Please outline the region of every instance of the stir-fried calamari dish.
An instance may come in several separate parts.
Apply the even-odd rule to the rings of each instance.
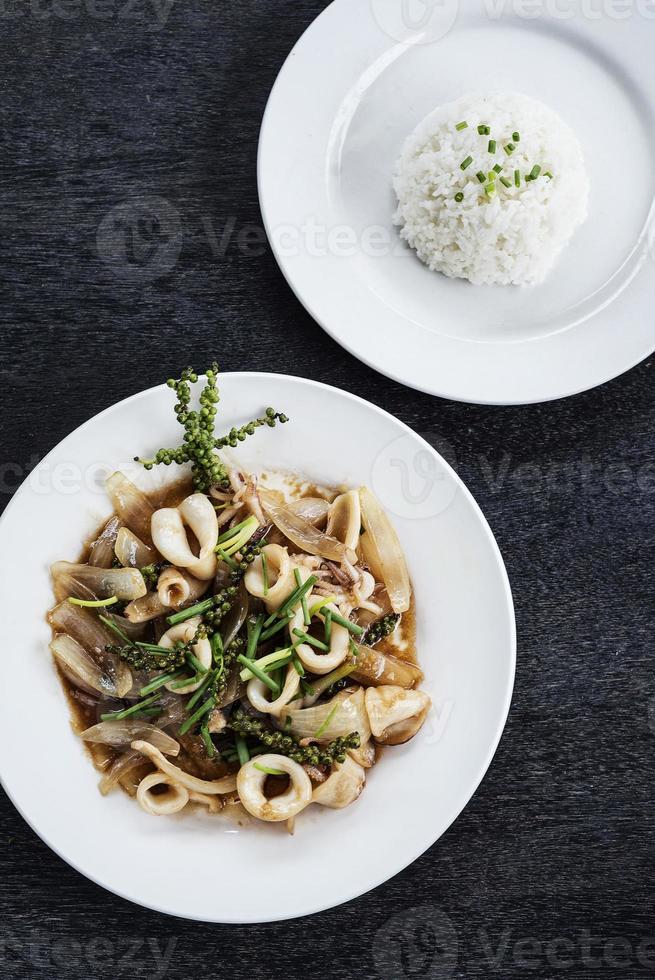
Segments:
[[[148,470],[157,465],[186,464],[185,477],[157,495],[146,495],[121,473],[114,473],[105,484],[115,512],[78,563],[59,562],[51,568],[57,605],[48,614],[54,633],[51,649],[72,704],[75,726],[101,773],[100,792],[122,787],[151,815],[170,815],[195,804],[214,812],[239,804],[253,817],[292,826],[295,816],[311,804],[341,809],[358,799],[381,746],[407,743],[424,723],[431,701],[418,687],[423,677],[414,660],[412,591],[403,554],[391,523],[370,489],[314,488],[288,480],[244,474],[223,452],[261,429],[289,421],[270,408],[260,418],[219,438],[215,434],[218,368],[213,365],[196,409],[191,409],[192,385],[199,379],[190,369],[169,385],[177,393],[176,415],[185,432],[182,444],[141,462]]]

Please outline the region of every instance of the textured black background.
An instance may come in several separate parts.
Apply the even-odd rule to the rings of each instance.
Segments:
[[[653,836],[655,688],[652,629],[655,492],[655,452],[652,359],[612,384],[567,401],[531,408],[489,409],[447,403],[399,387],[356,362],[329,339],[297,304],[260,236],[255,170],[258,129],[271,84],[293,42],[325,5],[321,0],[176,1],[169,13],[150,0],[41,0],[20,5],[5,0],[0,13],[3,289],[0,342],[3,458],[0,477],[2,507],[26,470],[74,427],[115,401],[162,380],[189,361],[201,366],[217,353],[225,369],[251,368],[294,373],[343,387],[386,408],[443,448],[476,496],[496,533],[515,589],[519,637],[518,684],[507,730],[487,778],[466,811],[440,842],[401,875],[362,899],[309,920],[252,928],[199,926],[141,910],[97,888],[70,869],[34,836],[4,796],[0,801],[0,972],[3,977],[162,977],[157,957],[172,952],[168,978],[209,977],[625,977],[655,975]]]

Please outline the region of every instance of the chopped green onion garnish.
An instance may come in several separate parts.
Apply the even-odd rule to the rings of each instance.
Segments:
[[[201,727],[201,736],[205,745],[208,757],[212,759],[216,756],[216,749],[210,735],[207,722],[205,721]]]
[[[553,179],[553,175],[550,171],[546,171],[544,174],[545,177],[547,177],[552,180]]]
[[[211,697],[190,717],[183,723],[179,730],[179,734],[182,735],[186,734],[197,722],[213,709],[215,705],[215,698]]]
[[[486,194],[490,197],[496,194],[496,187],[495,183],[490,183],[485,186],[485,190]]]
[[[325,642],[329,647],[331,643],[332,620],[333,616],[333,610],[328,609],[326,613],[325,620]]]
[[[473,161],[473,156],[469,156],[460,164],[461,170],[465,170],[470,166]]]
[[[526,180],[534,181],[538,178],[541,172],[541,168],[539,165],[535,165],[532,170],[528,176],[526,176]]]
[[[334,717],[340,705],[337,702],[333,707],[322,724],[316,732],[314,737],[319,738],[323,735],[328,728]]]
[[[259,640],[260,644],[266,641],[279,632],[288,626],[289,622],[293,617],[293,614],[287,614],[284,619],[272,626],[268,629],[260,634]]]
[[[84,600],[72,597],[67,598],[69,602],[77,606],[89,608],[104,608],[113,605],[119,601],[115,595],[109,598],[98,600]]]
[[[521,175],[520,170],[515,170],[514,173],[514,182],[516,187],[520,187],[521,185]]]
[[[459,123],[455,127],[457,131],[462,131],[468,128],[468,123],[467,121],[463,121]]]
[[[205,675],[208,671],[209,668],[205,667],[191,651],[186,652],[186,658],[190,666],[195,670],[197,674]]]
[[[167,624],[171,626],[178,625],[198,615],[202,615],[214,608],[214,602],[213,598],[209,598],[193,605],[184,610],[174,614],[166,618]]]
[[[145,697],[164,686],[168,683],[182,676],[182,671],[177,671],[161,675],[148,684],[139,691],[140,697]]]
[[[519,132],[514,132],[512,135],[512,139],[514,143],[519,143],[521,138]]]
[[[259,763],[254,763],[254,768],[267,775],[274,776],[284,776],[288,774],[283,771],[264,766]]]
[[[476,174],[478,181],[483,184],[486,180],[486,176],[484,172],[480,171]]]
[[[116,712],[101,715],[101,721],[118,720],[122,720],[140,712],[151,705],[158,699],[159,696],[156,692],[145,700],[134,705],[127,709],[123,709]]]
[[[219,535],[215,544],[219,545],[229,540],[246,527],[251,525],[253,521],[257,521],[253,515]]]
[[[258,645],[264,618],[262,613],[256,618],[252,617],[248,617],[247,624],[247,631],[248,637],[247,641],[246,654],[247,659],[253,659]]]
[[[217,631],[211,638],[210,644],[212,651],[213,662],[218,665],[223,663],[224,647],[221,634]]]
[[[494,183],[496,180],[497,174],[495,171],[491,171],[487,173],[487,178],[490,183]]]
[[[303,614],[303,619],[305,626],[309,626],[311,623],[311,619],[309,612],[306,595],[303,595],[301,599],[301,603]],[[298,588],[302,588],[303,584],[299,568],[295,568],[294,573],[296,584]]]
[[[463,202],[464,198],[464,194],[461,192],[456,193],[454,199],[457,203],[459,203]]]
[[[325,652],[329,652],[330,647],[325,643],[298,629],[294,629],[293,634],[305,643],[315,647]]]
[[[363,628],[338,614],[339,613],[332,612],[331,618],[333,622],[337,623],[347,629],[352,633],[358,636],[365,632],[364,628]]]
[[[263,585],[263,593],[265,597],[268,596],[269,591],[269,587],[268,564],[266,554],[262,551],[261,558],[262,571]]]
[[[255,661],[249,660],[244,655],[239,655],[236,660],[243,666],[249,669],[253,675],[268,687],[276,697],[280,695],[280,686],[259,667]]]
[[[493,139],[489,141],[488,146],[488,152],[491,154],[495,154],[497,149],[497,141]]]
[[[235,735],[235,743],[238,756],[238,760],[241,766],[245,765],[250,760],[250,754],[244,738],[240,735]]]
[[[184,688],[201,680],[202,679],[195,675],[193,676],[187,676],[182,678],[182,679],[171,684],[171,690],[175,691],[180,690]]]
[[[293,664],[294,668],[299,675],[299,676],[304,677],[306,672],[302,663],[297,655],[294,655],[292,659]]]
[[[233,571],[238,571],[239,567],[238,563],[226,553],[226,551],[220,548],[216,548],[217,553],[223,562],[229,566]]]
[[[481,135],[489,135],[490,133],[490,127],[486,125],[483,124],[478,126],[478,133]]]
[[[215,675],[213,671],[207,674],[199,687],[187,703],[185,707],[187,713],[192,712],[194,708],[201,700],[205,692]]]
[[[336,603],[337,600],[335,596],[329,597],[324,597],[320,599],[320,601],[313,605],[310,610],[310,614],[312,617],[322,610],[325,606],[332,603]]]
[[[507,188],[510,188],[512,185],[510,180],[503,176],[501,176],[500,179],[501,183]]]
[[[125,632],[118,627],[113,621],[99,614],[99,619],[104,625],[118,636],[122,640],[125,645],[129,646],[134,645]]]
[[[493,170],[496,174],[500,174],[501,173],[503,169],[502,165],[498,164],[496,164],[493,169]]]
[[[278,618],[281,618],[287,614],[311,589],[318,580],[315,576],[311,575],[302,586],[295,589],[279,609],[268,617],[263,626],[267,628]]]
[[[254,661],[260,670],[267,672],[271,669],[286,665],[290,661],[294,654],[295,647],[288,647],[273,652]],[[254,675],[249,665],[241,671],[240,677],[243,682],[250,680]],[[250,664],[249,658],[246,658]]]
[[[171,652],[171,648],[168,648],[154,644],[144,643],[146,642],[136,641],[135,645],[141,649],[160,655],[170,656]]]
[[[514,144],[510,142],[510,143],[505,146],[504,149],[506,153],[508,156],[512,155],[516,148],[515,144]]]

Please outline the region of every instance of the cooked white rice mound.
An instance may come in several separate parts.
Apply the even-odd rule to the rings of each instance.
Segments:
[[[428,116],[406,141],[393,178],[399,204],[394,220],[401,228],[401,235],[429,268],[451,277],[468,279],[473,283],[529,286],[542,283],[588,211],[589,185],[582,149],[574,133],[555,112],[536,100],[516,93],[499,93],[487,96],[473,94],[442,106]],[[504,167],[489,195],[477,175],[491,172],[496,164]],[[521,136],[511,156],[504,151],[516,131]],[[536,180],[524,180],[536,164],[542,170]],[[490,135],[480,135],[477,128],[481,125],[490,127]],[[496,154],[489,153],[489,140],[497,140]],[[470,156],[474,161],[463,171],[460,165]],[[520,187],[515,187],[515,170],[521,171]],[[459,132],[455,127],[465,120],[469,126]],[[512,183],[508,189],[500,180],[501,176]],[[464,196],[460,203],[454,198],[461,192]]]

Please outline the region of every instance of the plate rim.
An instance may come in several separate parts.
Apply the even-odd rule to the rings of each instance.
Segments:
[[[310,22],[298,38],[278,71],[268,97],[260,126],[257,153],[257,183],[259,204],[267,239],[280,271],[296,298],[319,327],[352,357],[383,376],[404,386],[431,396],[460,403],[490,407],[515,407],[549,403],[573,397],[606,385],[628,373],[655,353],[655,332],[647,350],[630,359],[627,365],[601,372],[602,377],[594,381],[583,381],[563,391],[532,397],[476,397],[448,389],[447,385],[439,385],[440,390],[412,380],[402,373],[393,370],[393,358],[383,367],[375,363],[364,351],[355,349],[347,334],[341,334],[329,323],[329,318],[318,313],[305,285],[294,280],[289,264],[281,253],[272,228],[271,217],[264,185],[265,161],[274,109],[275,98],[296,55],[321,20],[327,17],[332,9],[343,5],[343,0],[333,0]],[[648,244],[649,228],[655,221],[655,203],[645,223],[644,239]],[[371,0],[360,0],[361,3],[370,4]],[[626,293],[633,286],[629,283]]]
[[[436,455],[472,508],[479,526],[491,549],[502,586],[505,613],[509,630],[508,671],[504,700],[494,736],[475,777],[468,798],[432,842],[412,850],[410,859],[400,859],[400,866],[347,895],[336,904],[323,904],[319,901],[310,908],[292,915],[272,915],[265,918],[254,917],[249,919],[211,916],[201,918],[195,915],[182,913],[152,902],[145,902],[84,869],[38,828],[16,799],[6,781],[4,772],[0,770],[0,785],[16,810],[40,840],[65,863],[92,883],[138,907],[187,921],[231,925],[264,924],[307,917],[337,908],[365,895],[391,880],[413,864],[442,838],[471,802],[490,768],[506,728],[515,688],[517,659],[517,633],[515,608],[510,580],[500,548],[489,523],[480,506],[462,479],[444,457],[411,427],[391,413],[358,395],[332,385],[295,375],[253,371],[225,371],[220,376],[246,380],[264,377],[329,391],[372,410],[417,440],[432,454]],[[79,434],[116,409],[144,398],[157,391],[167,390],[164,383],[142,390],[113,403],[75,427],[50,449],[36,467],[46,464],[68,439]],[[0,539],[18,498],[28,489],[29,473],[13,495],[0,517]]]

